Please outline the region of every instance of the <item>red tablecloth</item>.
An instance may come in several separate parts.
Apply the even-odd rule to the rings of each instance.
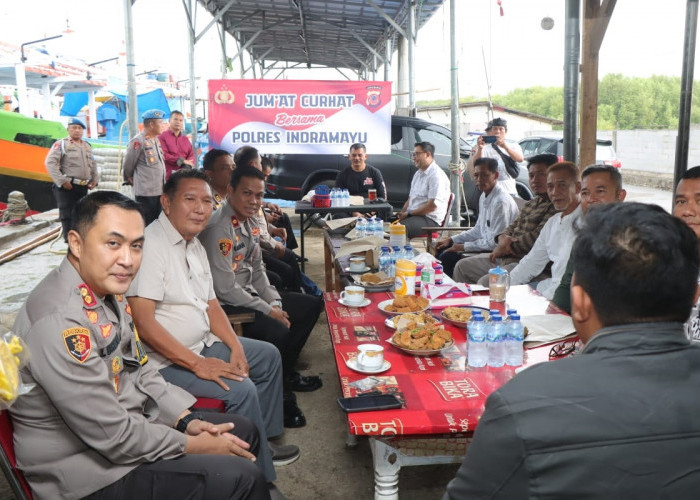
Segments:
[[[408,355],[386,342],[395,332],[384,324],[388,316],[378,309],[377,303],[393,297],[393,293],[385,292],[366,294],[372,303],[364,308],[349,308],[338,303],[339,294],[330,291],[324,295],[327,318],[342,390],[344,397],[353,397],[359,392],[348,384],[369,376],[380,378],[383,384],[372,390],[397,394],[406,406],[402,409],[348,414],[350,433],[358,435],[411,435],[459,433],[473,431],[483,411],[487,397],[515,375],[515,367],[488,368],[466,368],[466,329],[446,325],[454,337],[454,346],[438,355],[429,357]],[[529,286],[513,286],[507,295],[508,303],[490,303],[488,295],[471,297],[472,305],[505,311],[506,307],[517,309],[521,315],[559,314],[564,313]],[[358,344],[375,342],[385,346],[385,359],[392,364],[389,370],[375,376],[352,371],[345,362],[356,355]],[[550,345],[524,351],[526,365],[548,360]]]

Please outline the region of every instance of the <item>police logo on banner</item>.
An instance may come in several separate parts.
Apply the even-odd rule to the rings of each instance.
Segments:
[[[91,340],[88,328],[77,327],[66,329],[62,333],[62,337],[68,353],[71,357],[80,363],[84,363],[87,359],[91,351]]]

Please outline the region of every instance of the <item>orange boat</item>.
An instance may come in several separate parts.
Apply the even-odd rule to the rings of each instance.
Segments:
[[[64,126],[58,122],[28,117],[14,112],[0,111],[0,202],[5,203],[10,192],[15,190],[23,192],[31,210],[44,211],[57,207],[51,189],[52,181],[44,165],[44,161],[53,143],[58,139],[68,136]]]

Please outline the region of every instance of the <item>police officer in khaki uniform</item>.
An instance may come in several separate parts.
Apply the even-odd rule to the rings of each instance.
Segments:
[[[70,498],[187,498],[226,499],[269,498],[270,493],[261,470],[252,461],[259,448],[259,435],[251,421],[231,414],[207,414],[208,422],[188,409],[196,399],[180,388],[167,384],[149,362],[132,321],[128,303],[123,296],[140,265],[144,231],[139,204],[114,191],[99,191],[85,197],[75,206],[74,229],[68,233],[69,253],[65,260],[36,287],[19,314],[13,329],[29,347],[31,361],[21,372],[23,382],[37,385],[28,393],[19,397],[10,410],[14,426],[17,461],[37,499]]]
[[[321,312],[322,302],[320,297],[291,292],[279,293],[269,282],[264,270],[259,242],[261,228],[256,225],[254,218],[260,208],[265,189],[264,176],[260,170],[249,166],[241,166],[234,169],[228,189],[226,202],[212,215],[206,228],[199,236],[207,254],[212,273],[215,293],[225,311],[231,314],[250,312],[255,314],[254,322],[242,325],[245,336],[271,343],[277,347],[281,354],[284,380],[284,423],[286,427],[301,427],[307,422],[297,403],[292,391],[309,392],[319,389],[323,384],[319,376],[304,376],[295,370],[295,364]]]
[[[163,154],[158,136],[161,132],[161,124],[165,114],[162,110],[152,109],[143,113],[142,118],[144,128],[142,132],[135,136],[128,145],[123,164],[123,176],[125,180],[133,185],[136,200],[141,204],[147,225],[157,218],[161,210],[160,201],[160,196],[163,192],[163,187],[166,177],[166,171]]]
[[[67,241],[67,235],[70,228],[71,211],[79,199],[86,195],[89,189],[94,189],[98,183],[97,169],[90,144],[82,139],[86,124],[74,117],[67,126],[69,137],[60,140],[55,142],[45,160],[45,165],[54,182],[53,191],[59,210],[59,216],[62,226],[64,241]]]

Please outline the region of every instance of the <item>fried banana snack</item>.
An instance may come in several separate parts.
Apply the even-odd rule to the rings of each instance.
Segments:
[[[20,382],[19,372],[20,358],[16,355],[24,351],[18,336],[10,335],[0,341],[0,397],[4,403],[10,403],[16,399],[19,394]]]
[[[413,328],[401,330],[396,332],[393,337],[393,341],[397,346],[411,350],[425,350],[429,349],[433,350],[441,349],[448,343],[452,341],[452,337],[451,333],[440,326],[431,324]]]

